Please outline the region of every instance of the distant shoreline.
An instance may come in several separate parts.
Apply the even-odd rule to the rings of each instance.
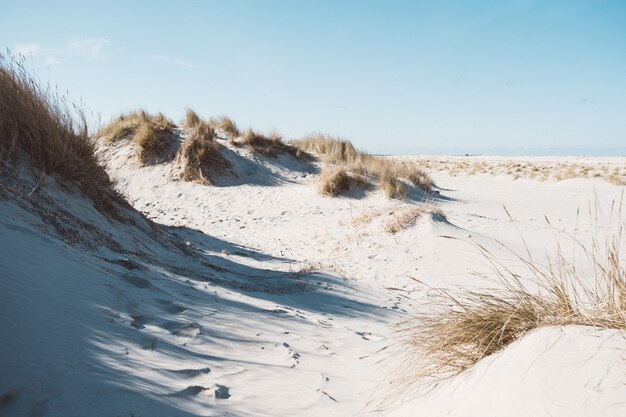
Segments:
[[[464,150],[459,148],[443,149],[418,149],[395,152],[389,152],[373,153],[383,156],[429,156],[476,157],[580,157],[626,157],[626,148],[602,148],[598,149],[580,148],[502,148],[480,149],[470,149]]]

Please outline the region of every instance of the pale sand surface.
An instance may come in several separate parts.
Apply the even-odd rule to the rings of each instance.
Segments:
[[[448,289],[481,287],[484,283],[472,273],[489,270],[475,245],[482,244],[504,259],[513,259],[498,241],[515,251],[525,250],[519,235],[540,263],[553,248],[556,236],[568,250],[568,233],[585,240],[594,233],[588,211],[589,204],[608,209],[625,188],[593,175],[559,181],[512,177],[505,171],[511,164],[590,167],[590,172],[625,173],[626,158],[478,158],[494,175],[468,175],[473,168],[458,168],[471,158],[402,157],[429,167],[440,192],[427,202],[441,210],[447,219],[428,213],[393,235],[385,230],[388,223],[421,201],[390,201],[375,189],[358,198],[327,198],[317,194],[317,177],[308,166],[283,158],[277,161],[254,158],[234,148],[232,158],[240,178],[223,178],[216,188],[173,180],[170,166],[137,167],[130,149],[122,144],[103,154],[119,186],[132,205],[155,222],[170,226],[202,260],[210,262],[214,269],[200,268],[195,260],[165,249],[130,230],[114,230],[86,208],[81,216],[118,237],[127,251],[143,243],[155,260],[132,258],[142,269],[128,269],[106,261],[120,256],[105,249],[83,250],[46,235],[47,227],[12,200],[0,200],[0,263],[3,267],[1,292],[3,341],[0,393],[15,392],[15,415],[74,415],[109,416],[211,415],[220,416],[345,416],[353,415],[436,416],[626,416],[626,334],[580,327],[542,329],[524,337],[509,348],[480,362],[477,366],[429,391],[413,387],[399,394],[394,390],[396,377],[410,378],[402,368],[404,335],[396,325],[429,308],[429,289],[420,283]],[[51,186],[52,197],[69,204],[72,196]],[[507,217],[504,205],[516,221]]]
[[[452,176],[484,174],[495,176],[505,176],[512,179],[525,178],[543,181],[551,180],[556,181],[575,178],[587,178],[602,179],[617,185],[626,185],[626,165],[624,157],[575,157],[535,156],[531,157],[511,156],[486,156],[482,155],[468,156],[435,156],[402,157],[398,159],[406,159],[417,161],[429,172],[446,172]]]

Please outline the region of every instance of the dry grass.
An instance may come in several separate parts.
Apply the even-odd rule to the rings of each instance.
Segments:
[[[99,162],[95,154],[95,145],[90,139],[85,119],[82,110],[75,106],[68,105],[66,99],[51,91],[42,87],[25,69],[22,61],[0,54],[0,156],[18,160],[20,156],[27,155],[34,164],[46,174],[57,174],[61,180],[76,183],[81,189],[94,203],[97,209],[106,214],[115,215],[117,211],[114,202],[120,199],[112,190],[111,181],[105,169]]]
[[[386,232],[391,234],[395,234],[408,228],[414,225],[419,218],[428,213],[435,213],[445,219],[446,217],[444,212],[439,208],[435,207],[429,203],[411,207],[396,214],[390,220],[385,223],[383,227]]]
[[[223,115],[216,119],[210,118],[208,123],[212,127],[217,131],[224,133],[229,139],[234,139],[241,134],[239,129],[237,125],[233,120],[228,117]]]
[[[297,159],[306,159],[309,155],[298,148],[284,142],[279,134],[275,132],[265,135],[251,129],[249,129],[236,139],[231,139],[231,143],[237,146],[245,147],[254,153],[260,154],[269,158],[275,158],[279,155],[284,154],[290,155]]]
[[[382,189],[385,195],[389,198],[401,199],[405,199],[407,195],[407,188],[405,184],[398,179],[390,175],[386,175],[381,177],[379,181]]]
[[[181,124],[183,128],[187,129],[191,129],[200,124],[201,120],[197,113],[191,109],[188,108],[186,112],[185,118]]]
[[[616,227],[603,229],[616,231],[605,237],[601,243],[596,236],[586,243],[574,239],[575,244],[587,264],[590,274],[580,273],[576,263],[566,259],[558,242],[554,254],[543,264],[536,263],[529,251],[524,255],[514,254],[524,267],[525,275],[515,272],[484,247],[478,246],[499,282],[498,289],[481,291],[466,291],[457,295],[441,289],[435,303],[436,312],[418,317],[419,325],[410,330],[410,345],[417,351],[411,360],[412,379],[428,376],[444,377],[458,374],[483,358],[501,350],[531,330],[544,326],[585,325],[599,328],[626,329],[626,269],[620,257],[620,247],[624,242],[624,223],[621,206],[607,220]]]
[[[212,127],[206,123],[198,121],[181,146],[177,155],[177,161],[182,167],[181,177],[183,180],[195,182],[207,185],[213,185],[215,176],[221,175],[227,173],[231,166],[230,162],[223,157],[222,150],[222,146],[214,140],[215,133]]]
[[[139,159],[142,163],[147,164],[157,163],[166,161],[168,158],[169,139],[173,133],[174,123],[161,113],[152,116],[144,111],[139,111],[120,116],[112,121],[97,132],[96,136],[101,137],[106,139],[109,144],[124,139],[131,139],[137,146]]]
[[[626,185],[626,166],[619,161],[605,160],[575,160],[571,161],[561,158],[555,158],[555,160],[544,160],[530,159],[526,161],[504,158],[484,158],[471,156],[463,157],[444,157],[430,156],[419,160],[421,165],[430,172],[447,172],[453,176],[463,174],[468,175],[487,174],[492,176],[501,175],[509,176],[515,179],[525,178],[538,180],[543,182],[551,180],[558,181],[576,178],[596,178],[603,179],[615,185]]]
[[[320,155],[327,164],[338,166],[351,173],[360,175],[372,181],[377,181],[388,197],[402,199],[406,197],[407,189],[405,184],[400,179],[404,179],[410,182],[415,186],[425,191],[429,191],[433,183],[426,173],[414,165],[397,161],[387,158],[370,155],[359,151],[348,141],[325,135],[311,135],[303,139],[290,142],[295,146],[304,151]]]
[[[320,183],[320,190],[321,194],[335,197],[344,194],[354,188],[359,186],[362,190],[367,187],[368,183],[366,179],[360,175],[347,172],[345,169],[340,168],[338,169],[326,169],[322,171]]]

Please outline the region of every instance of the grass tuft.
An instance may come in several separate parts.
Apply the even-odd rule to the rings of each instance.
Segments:
[[[379,178],[380,187],[381,187],[384,193],[388,198],[401,199],[405,199],[407,195],[407,188],[405,184],[398,179],[390,175],[385,175]]]
[[[345,169],[340,168],[338,169],[326,169],[322,171],[320,185],[320,190],[321,194],[335,197],[346,193],[355,187],[359,187],[364,190],[368,185],[367,181],[363,176],[347,172]]]
[[[226,135],[226,137],[230,139],[234,139],[241,134],[239,129],[237,125],[233,120],[228,117],[223,115],[216,119],[212,118],[209,119],[209,124],[217,131]]]
[[[391,219],[384,224],[384,230],[391,234],[395,234],[412,226],[419,218],[428,213],[434,213],[445,219],[446,217],[445,213],[439,208],[435,207],[429,203],[411,207],[397,214]]]
[[[0,156],[17,160],[24,155],[28,156],[34,165],[48,175],[56,174],[62,180],[75,183],[93,201],[96,208],[103,213],[116,217],[117,213],[116,202],[122,201],[112,189],[112,183],[105,169],[98,160],[95,154],[95,144],[90,138],[82,109],[74,105],[68,105],[67,99],[48,89],[42,87],[37,81],[25,68],[24,61],[0,54]]]
[[[125,139],[131,139],[137,146],[139,159],[142,163],[147,164],[157,163],[166,161],[168,158],[169,139],[173,132],[175,125],[171,120],[161,113],[152,116],[144,111],[139,111],[119,116],[97,132],[96,136],[101,137],[106,139],[108,143],[112,143]]]
[[[456,294],[440,289],[434,300],[435,313],[417,317],[418,324],[409,330],[409,343],[414,351],[410,358],[412,379],[426,377],[446,377],[460,373],[484,358],[501,350],[530,331],[545,326],[581,325],[612,329],[626,329],[626,269],[620,257],[620,249],[624,241],[624,226],[621,203],[616,215],[609,216],[610,227],[596,228],[596,230],[616,230],[601,241],[595,235],[587,243],[574,238],[576,249],[587,263],[587,273],[580,273],[576,261],[567,261],[558,242],[554,253],[543,265],[535,261],[528,250],[525,255],[514,254],[524,267],[525,273],[520,274],[504,263],[485,247],[478,247],[491,267],[498,284],[496,289],[481,291],[466,291]]]
[[[190,129],[194,128],[197,125],[201,122],[201,120],[197,113],[191,109],[188,108],[186,112],[185,118],[181,124],[183,128]]]
[[[275,158],[282,154],[290,155],[297,159],[306,159],[309,155],[298,148],[284,142],[280,134],[273,132],[268,135],[262,134],[252,129],[248,129],[241,136],[236,139],[231,139],[231,143],[237,146],[245,147],[254,153],[260,154],[269,158]]]
[[[407,193],[407,189],[402,179],[409,181],[415,186],[427,192],[432,188],[432,182],[425,172],[413,165],[388,158],[370,155],[366,153],[358,151],[350,142],[330,136],[318,134],[308,136],[300,140],[292,141],[291,144],[304,151],[316,154],[322,157],[325,163],[343,168],[345,171],[362,176],[373,182],[378,181],[379,185],[389,198],[405,199]]]
[[[177,159],[183,168],[181,176],[183,180],[195,182],[207,185],[213,185],[215,176],[227,173],[231,166],[230,162],[224,158],[222,151],[222,146],[214,140],[215,132],[209,124],[202,122],[198,122],[184,141],[178,152]]]

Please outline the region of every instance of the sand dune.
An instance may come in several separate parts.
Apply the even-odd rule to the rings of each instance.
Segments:
[[[622,200],[623,187],[600,179],[584,178],[544,182],[501,175],[455,176],[436,171],[432,192],[410,193],[405,200],[387,198],[381,189],[369,188],[360,193],[331,199],[317,193],[322,161],[295,159],[292,155],[262,156],[222,141],[232,172],[216,178],[214,186],[179,179],[174,160],[150,165],[138,164],[131,143],[123,141],[100,147],[99,155],[123,196],[131,203],[114,219],[102,213],[79,190],[52,176],[43,176],[27,162],[2,161],[0,197],[0,293],[2,341],[1,349],[0,410],[8,415],[86,415],[184,416],[453,415],[621,416],[626,413],[624,374],[626,343],[624,331],[582,326],[548,327],[535,330],[458,375],[442,381],[420,380],[411,368],[417,352],[407,349],[406,323],[419,325],[418,318],[432,309],[433,290],[479,289],[488,284],[475,274],[490,271],[478,248],[480,244],[515,269],[513,253],[527,250],[541,263],[559,241],[566,254],[573,253],[572,234],[583,241],[596,233],[587,206],[606,208]],[[624,159],[586,161],[602,171],[604,164],[625,164]],[[423,167],[423,157],[402,157]]]

